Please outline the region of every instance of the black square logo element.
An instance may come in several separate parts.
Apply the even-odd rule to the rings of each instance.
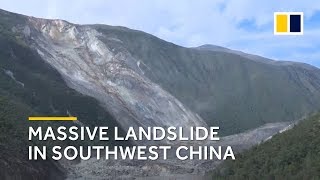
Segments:
[[[290,32],[301,32],[301,15],[290,15]]]

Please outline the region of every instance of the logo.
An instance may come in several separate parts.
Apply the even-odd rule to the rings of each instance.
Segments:
[[[274,34],[277,35],[303,35],[303,12],[275,12],[274,15]]]

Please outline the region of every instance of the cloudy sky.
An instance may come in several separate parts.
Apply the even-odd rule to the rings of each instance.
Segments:
[[[320,23],[320,0],[201,0],[197,1],[179,0],[86,0],[30,0],[26,1],[16,0],[0,0],[0,8],[11,11],[36,17],[65,19],[74,23],[85,24],[91,24],[95,23],[124,26],[144,31],[176,44],[189,47],[197,46],[205,44],[213,44],[227,47],[280,60],[288,60],[305,62],[320,67]],[[295,11],[304,12],[304,36],[277,36],[273,35],[273,12],[277,11]]]

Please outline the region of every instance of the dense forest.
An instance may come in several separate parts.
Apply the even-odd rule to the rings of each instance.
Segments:
[[[301,122],[293,127],[292,129],[274,136],[272,139],[245,152],[237,155],[237,159],[234,161],[227,161],[218,168],[213,174],[213,179],[270,179],[270,180],[274,179],[279,180],[288,179],[292,180],[295,179],[300,180],[305,179],[307,180],[312,179],[316,180],[320,179],[320,114],[317,114]]]

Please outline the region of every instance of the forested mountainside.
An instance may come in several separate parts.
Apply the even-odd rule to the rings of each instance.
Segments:
[[[292,180],[311,179],[320,179],[320,113],[302,121],[291,129],[285,132],[276,135],[270,140],[251,149],[241,154],[237,155],[237,159],[234,161],[228,161],[221,165],[213,174],[213,179],[276,179],[283,180],[288,179]]]

